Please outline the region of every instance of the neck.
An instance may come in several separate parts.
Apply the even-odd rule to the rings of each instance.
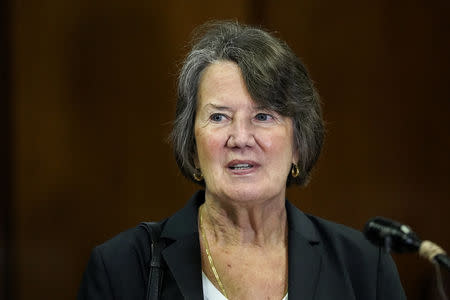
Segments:
[[[248,202],[218,199],[206,192],[205,195],[205,202],[202,209],[203,219],[203,225],[211,242],[220,245],[234,246],[259,247],[275,246],[286,245],[287,231],[287,220],[284,196],[257,202],[254,201]]]

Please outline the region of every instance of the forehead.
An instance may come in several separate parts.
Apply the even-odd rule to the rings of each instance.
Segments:
[[[204,70],[200,79],[198,93],[198,106],[200,107],[212,102],[220,104],[230,104],[234,102],[246,102],[254,105],[254,102],[248,91],[240,69],[236,63],[228,61],[219,61],[211,64]]]

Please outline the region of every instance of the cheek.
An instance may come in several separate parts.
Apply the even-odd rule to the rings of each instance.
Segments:
[[[217,161],[217,158],[222,154],[223,146],[223,142],[221,138],[217,135],[204,133],[196,134],[197,146],[198,158],[201,164],[204,163],[209,163],[212,161]],[[205,167],[207,166],[202,166]]]
[[[274,132],[270,134],[266,134],[261,136],[261,142],[264,148],[271,153],[278,154],[283,154],[292,155],[293,151],[293,139],[292,134],[288,130],[284,130],[279,132]],[[286,156],[283,155],[277,155],[278,158],[282,158]]]

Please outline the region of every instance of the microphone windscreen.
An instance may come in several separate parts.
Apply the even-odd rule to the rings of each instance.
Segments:
[[[363,232],[367,239],[377,246],[384,247],[386,244],[386,240],[389,239],[389,246],[393,251],[401,253],[406,252],[417,252],[420,246],[421,241],[415,233],[408,226],[386,218],[380,217],[375,217],[368,221],[365,226]]]

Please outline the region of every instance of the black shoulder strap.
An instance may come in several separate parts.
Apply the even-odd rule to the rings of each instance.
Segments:
[[[149,235],[151,240],[151,256],[149,276],[147,285],[146,300],[158,300],[160,295],[160,291],[162,284],[162,280],[164,275],[164,271],[162,267],[161,260],[161,252],[165,247],[165,243],[164,239],[160,239],[161,229],[161,223],[155,222],[142,222],[140,226],[144,227]]]

